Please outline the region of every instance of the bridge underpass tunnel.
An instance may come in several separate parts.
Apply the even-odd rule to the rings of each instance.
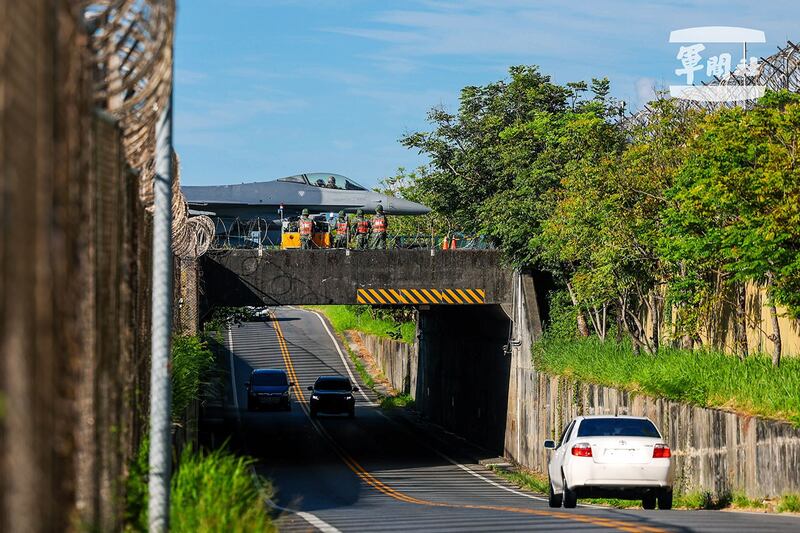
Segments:
[[[499,305],[475,306],[435,306],[418,311],[418,340],[419,346],[416,397],[417,409],[433,421],[499,455],[503,454],[511,360],[504,350],[510,329],[510,320]]]

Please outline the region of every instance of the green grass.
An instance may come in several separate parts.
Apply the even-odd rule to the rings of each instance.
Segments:
[[[786,494],[780,498],[777,508],[778,512],[787,512],[800,513],[800,494]]]
[[[375,380],[366,367],[363,361],[355,354],[352,351],[348,345],[347,350],[351,360],[354,364],[363,382],[366,386],[372,390],[375,390]]]
[[[731,500],[731,505],[736,508],[747,509],[765,509],[767,506],[762,499],[752,499],[748,498],[745,494],[741,492],[737,492],[732,495]]]
[[[253,459],[246,457],[237,457],[221,449],[208,453],[200,453],[187,449],[182,455],[171,482],[170,511],[170,530],[176,532],[215,531],[275,531],[264,500],[273,495],[270,484],[252,472]],[[131,466],[126,486],[125,532],[147,532],[148,470],[148,441],[144,440]]]
[[[310,308],[323,313],[329,320],[337,332],[342,333],[347,330],[356,330],[361,332],[378,336],[402,341],[413,345],[416,332],[415,322],[399,322],[386,318],[376,318],[370,314],[368,306],[327,305],[329,306],[311,306]]]
[[[725,495],[717,497],[706,491],[693,491],[688,493],[679,495],[675,495],[674,502],[674,506],[694,510],[702,510],[723,509],[731,506],[732,501],[731,497]]]
[[[549,482],[546,476],[540,475],[530,471],[520,470],[511,471],[491,466],[489,468],[502,477],[519,487],[541,494],[549,495]]]
[[[172,372],[171,376],[172,394],[172,413],[173,419],[179,419],[191,401],[199,398],[201,381],[208,371],[214,367],[215,363],[214,355],[197,336],[175,336],[172,345]]]
[[[399,394],[394,396],[382,396],[380,399],[380,407],[383,409],[404,408],[408,407],[413,409],[415,402],[410,394]]]
[[[773,368],[767,355],[752,355],[743,361],[722,353],[706,351],[690,351],[667,348],[663,349],[654,357],[645,355],[635,356],[628,345],[594,339],[564,340],[549,338],[533,345],[535,365],[538,369],[550,373],[572,377],[580,381],[590,382],[708,407],[720,408],[746,414],[790,421],[800,427],[800,358],[785,358],[779,368]]]
[[[182,455],[178,470],[172,479],[172,487],[170,511],[170,530],[177,532],[216,531],[248,532],[253,531],[275,531],[265,505],[265,499],[271,496],[271,490],[266,482],[253,474],[251,466],[254,461],[249,458],[237,457],[220,449],[206,454],[187,452]]]

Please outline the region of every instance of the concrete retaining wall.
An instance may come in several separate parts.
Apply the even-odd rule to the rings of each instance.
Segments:
[[[417,347],[407,343],[366,334],[362,334],[360,336],[366,348],[373,356],[394,389],[406,394],[416,395],[418,362],[417,357]]]
[[[800,431],[789,424],[733,414],[718,410],[695,407],[672,401],[627,393],[613,388],[578,382],[566,378],[541,374],[532,369],[514,368],[511,375],[518,395],[514,401],[522,413],[518,433],[522,440],[506,450],[507,454],[523,465],[545,473],[549,453],[541,446],[544,439],[557,439],[566,424],[575,416],[587,414],[626,414],[650,417],[661,430],[676,457],[676,482],[682,491],[704,490],[719,495],[743,490],[749,497],[771,497],[800,490]]]

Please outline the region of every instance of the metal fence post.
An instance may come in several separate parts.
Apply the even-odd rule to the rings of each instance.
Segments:
[[[153,239],[151,384],[150,393],[150,432],[148,498],[148,526],[151,533],[161,533],[167,531],[169,524],[169,501],[171,466],[171,414],[170,357],[172,318],[172,271],[173,265],[172,240],[172,192],[173,170],[172,129],[172,94],[167,107],[163,109],[156,127],[156,140],[154,194]]]

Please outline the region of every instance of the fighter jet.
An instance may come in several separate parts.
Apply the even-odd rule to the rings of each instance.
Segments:
[[[347,177],[332,173],[308,173],[290,176],[271,181],[217,186],[183,186],[182,191],[192,214],[204,214],[224,218],[280,220],[295,217],[306,207],[313,213],[355,212],[360,209],[367,213],[374,213],[378,205],[383,205],[384,213],[398,215],[418,215],[430,212],[429,208],[421,204],[371,191]]]

